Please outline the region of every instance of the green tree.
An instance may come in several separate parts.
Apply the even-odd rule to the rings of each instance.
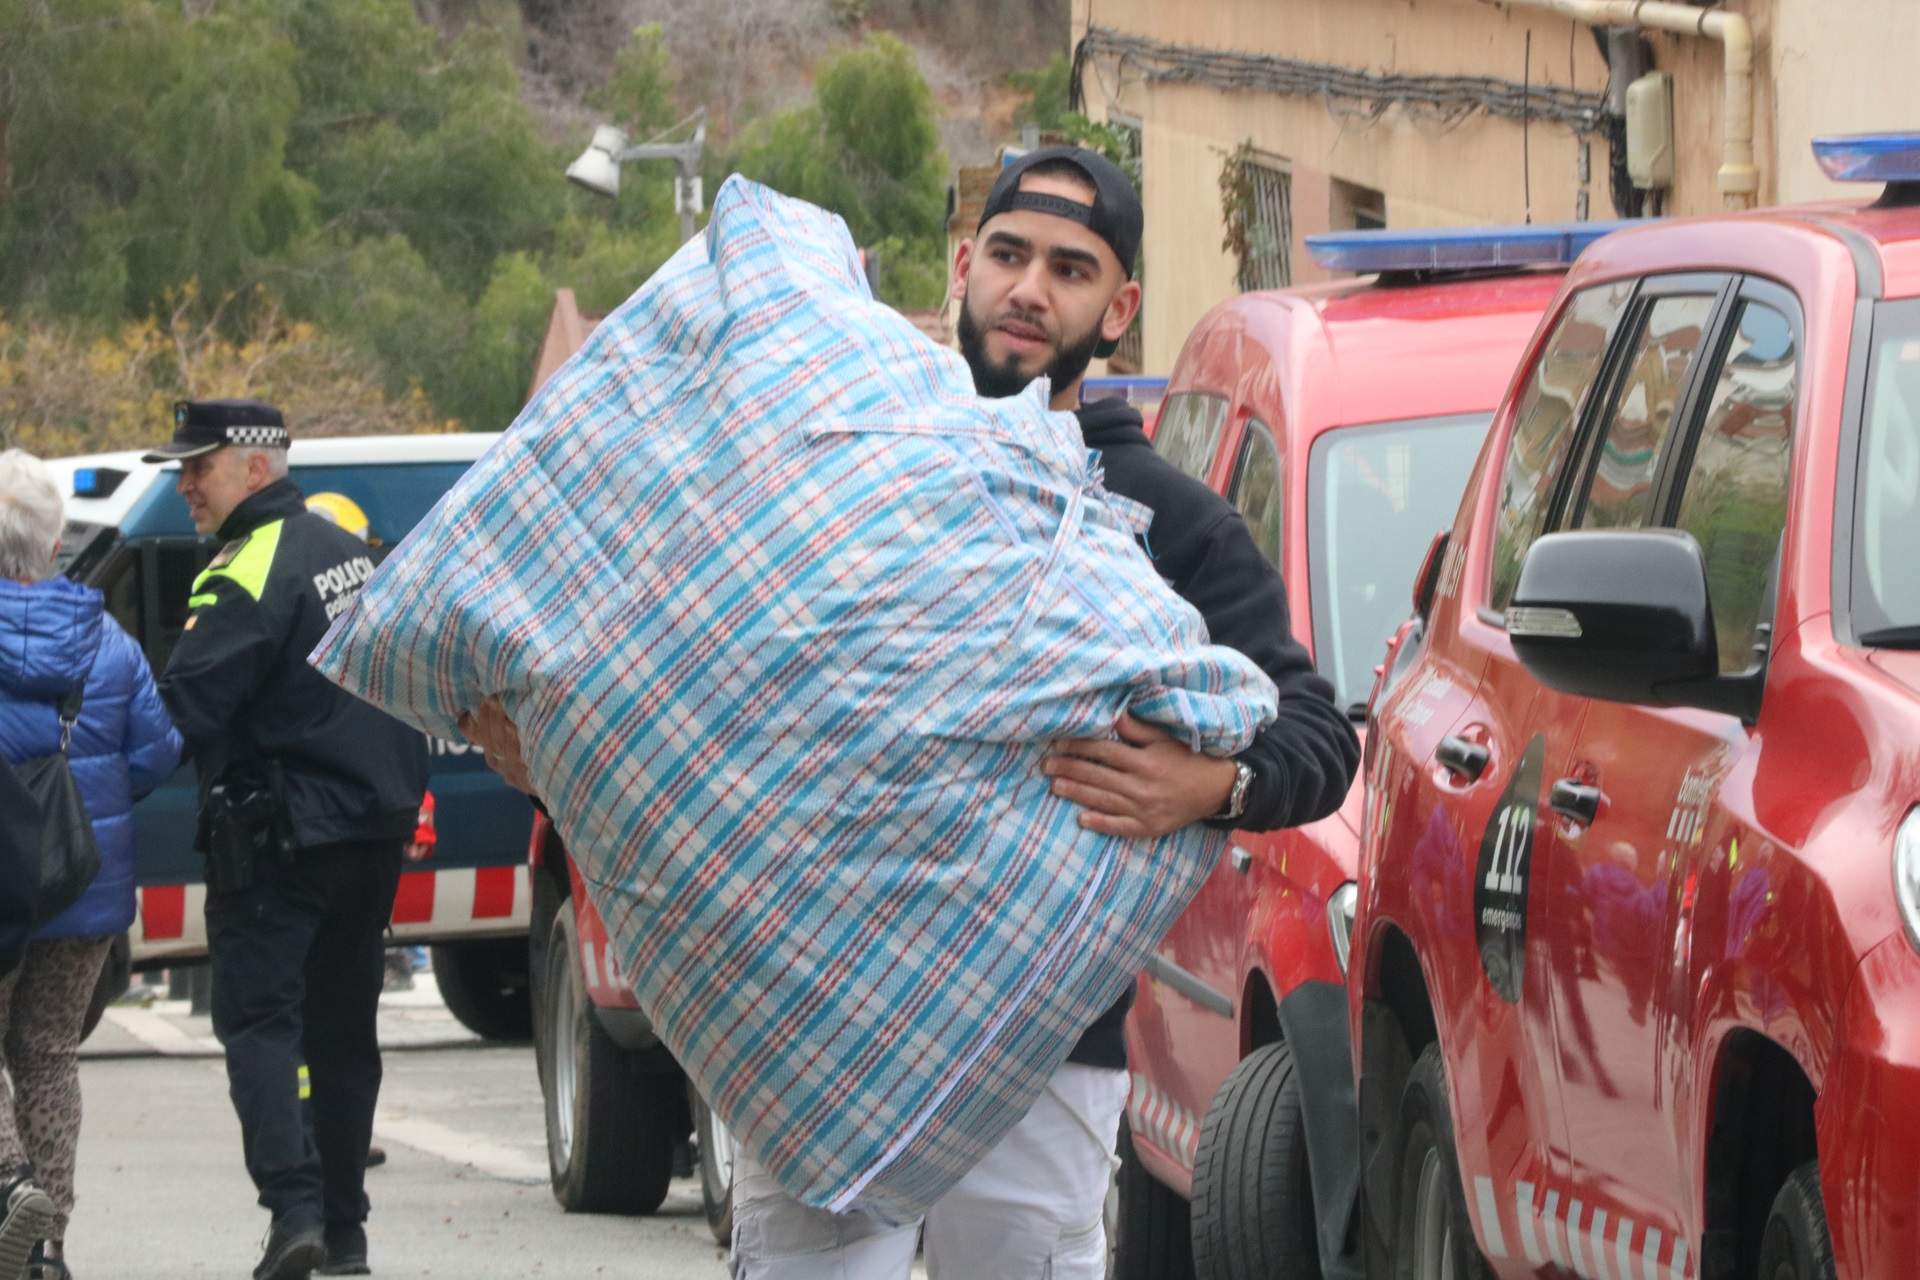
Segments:
[[[901,268],[894,276],[913,297],[905,298],[882,280],[885,296],[904,305],[932,305],[938,294],[926,288],[927,266],[943,258],[946,160],[940,147],[932,96],[907,47],[889,34],[872,34],[858,47],[827,58],[818,71],[814,102],[759,121],[746,132],[735,157],[738,171],[786,193],[836,211],[845,219],[857,244],[872,246],[888,241],[891,259]]]
[[[649,25],[636,28],[618,55],[607,82],[589,95],[589,103],[607,118],[623,127],[636,141],[671,125],[681,114],[675,104],[675,87],[671,58],[660,26]]]
[[[455,369],[456,385],[433,398],[474,430],[499,430],[510,424],[525,398],[534,353],[542,337],[554,298],[554,288],[536,262],[525,253],[504,254],[496,263],[487,288],[473,311],[472,322]]]
[[[1007,78],[1011,85],[1027,94],[1027,100],[1016,109],[1014,119],[1015,126],[1032,125],[1043,131],[1060,130],[1069,111],[1069,93],[1071,74],[1071,63],[1065,52],[1056,54],[1045,66],[1010,73]]]

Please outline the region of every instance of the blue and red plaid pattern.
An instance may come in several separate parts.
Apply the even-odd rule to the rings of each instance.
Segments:
[[[324,674],[430,733],[452,736],[459,712],[499,693],[520,730],[531,772],[599,907],[643,1007],[709,1103],[787,1189],[807,1203],[908,1219],[941,1195],[1024,1113],[1084,1028],[1118,996],[1218,859],[1221,837],[1197,827],[1154,842],[1087,833],[1036,770],[1050,740],[1108,734],[1127,709],[1218,755],[1238,752],[1276,711],[1273,686],[1244,656],[1208,644],[1199,616],[1164,585],[1135,541],[1145,512],[1104,492],[1073,416],[1048,411],[1044,385],[1005,401],[976,399],[965,364],[871,298],[840,219],[735,177],[717,195],[710,225],[613,314],[389,559],[312,657]]]

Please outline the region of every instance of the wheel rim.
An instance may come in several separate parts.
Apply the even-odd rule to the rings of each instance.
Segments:
[[[1444,1168],[1437,1148],[1430,1148],[1423,1158],[1416,1185],[1414,1226],[1415,1274],[1420,1280],[1455,1280],[1452,1218],[1447,1201],[1447,1190]]]
[[[715,1184],[712,1193],[716,1201],[724,1200],[731,1190],[735,1168],[735,1144],[730,1131],[709,1106],[706,1110],[706,1125],[702,1138],[711,1154],[711,1160]]]
[[[547,1041],[550,1057],[549,1069],[554,1111],[553,1137],[559,1164],[563,1168],[571,1164],[575,1121],[578,991],[573,979],[570,940],[563,932],[556,932],[552,945],[565,949],[568,954],[557,957],[551,968],[558,971],[549,984],[553,994],[548,1003],[549,1023]]]

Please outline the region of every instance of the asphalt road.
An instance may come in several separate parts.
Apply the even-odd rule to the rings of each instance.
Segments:
[[[530,1047],[488,1045],[462,1029],[444,1009],[427,974],[415,991],[385,996],[380,1017],[386,1077],[374,1140],[389,1152],[389,1163],[368,1172],[370,1260],[377,1277],[620,1277],[624,1280],[718,1280],[728,1274],[723,1255],[707,1230],[695,1181],[679,1180],[659,1216],[635,1218],[564,1214],[549,1193],[540,1097]],[[238,1128],[227,1097],[223,1063],[205,1017],[190,1017],[185,1003],[160,1002],[147,1007],[115,1007],[81,1052],[85,1112],[76,1184],[78,1202],[68,1237],[68,1258],[78,1280],[173,1280],[177,1277],[249,1277],[268,1223],[243,1169]]]

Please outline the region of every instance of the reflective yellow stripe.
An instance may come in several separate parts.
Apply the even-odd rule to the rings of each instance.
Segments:
[[[186,606],[191,609],[217,603],[218,597],[214,593],[191,595]]]
[[[302,1101],[309,1100],[311,1096],[311,1086],[308,1066],[304,1063],[299,1066],[297,1074],[298,1080],[298,1098]]]
[[[263,595],[284,523],[283,518],[261,526],[251,533],[229,561],[212,564],[198,576],[193,585],[194,596],[199,597],[202,588],[214,575],[229,578],[257,602]]]

